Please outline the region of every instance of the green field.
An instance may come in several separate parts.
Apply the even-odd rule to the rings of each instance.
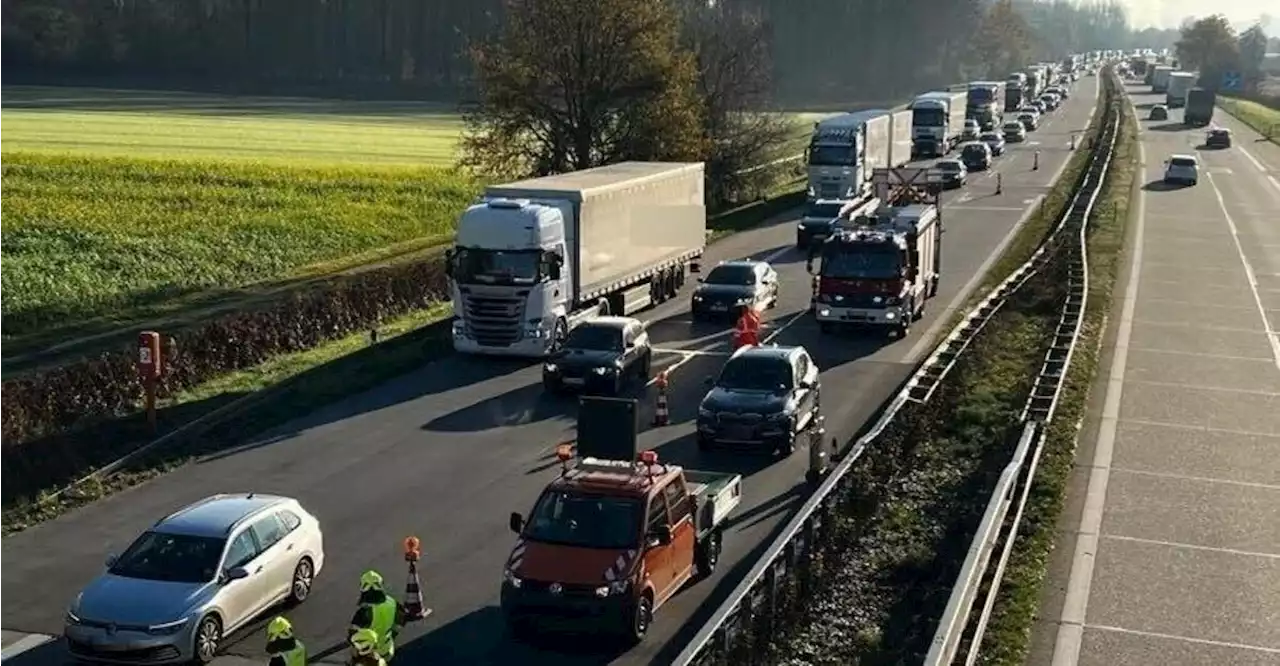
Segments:
[[[6,85],[2,90],[3,156],[3,333],[10,350],[24,349],[224,302],[250,286],[260,292],[305,276],[315,276],[435,245],[449,237],[456,214],[475,196],[476,185],[451,169],[463,123],[449,107],[419,102],[367,102]],[[825,114],[793,114],[799,131]]]

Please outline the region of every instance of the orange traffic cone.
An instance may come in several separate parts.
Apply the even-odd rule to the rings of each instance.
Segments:
[[[432,609],[425,608],[417,567],[417,563],[421,556],[420,543],[418,537],[410,536],[404,540],[404,553],[405,559],[408,563],[408,574],[402,606],[407,620],[412,621],[424,619],[432,613]]]
[[[655,411],[653,421],[653,426],[665,426],[669,424],[669,420],[668,397],[667,393],[668,385],[668,373],[664,370],[657,376],[655,384],[657,388],[657,394]]]

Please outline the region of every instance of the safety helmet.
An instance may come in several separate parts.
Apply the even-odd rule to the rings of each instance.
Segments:
[[[268,640],[287,639],[293,637],[293,631],[291,623],[284,616],[278,616],[271,620],[267,627],[267,632]]]
[[[366,628],[355,631],[348,640],[353,652],[358,655],[365,655],[372,654],[376,649],[378,641],[377,633],[371,629]]]
[[[383,590],[383,577],[377,572],[372,570],[368,570],[361,575],[360,580],[360,591],[366,591],[375,590],[379,591]]]

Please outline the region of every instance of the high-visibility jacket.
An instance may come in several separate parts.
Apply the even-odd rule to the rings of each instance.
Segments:
[[[284,638],[270,641],[267,645],[267,651],[270,656],[269,666],[307,666],[307,657],[305,647],[301,640],[294,638]]]
[[[399,603],[389,595],[381,591],[369,591],[361,595],[358,608],[352,619],[351,632],[361,629],[371,629],[376,632],[379,638],[377,654],[386,659],[393,658],[395,650],[395,639],[400,628],[404,623],[405,615]]]

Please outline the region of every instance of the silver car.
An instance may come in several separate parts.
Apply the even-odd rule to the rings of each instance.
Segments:
[[[298,604],[307,598],[324,561],[323,540],[318,520],[291,498],[252,493],[209,497],[165,517],[136,539],[119,557],[107,557],[107,570],[84,589],[67,610],[65,633],[72,656],[95,662],[162,664],[193,661],[203,663],[213,660],[224,637],[283,600]]]
[[[1184,184],[1194,186],[1198,181],[1198,159],[1192,155],[1174,154],[1167,160],[1163,181],[1168,184]]]

